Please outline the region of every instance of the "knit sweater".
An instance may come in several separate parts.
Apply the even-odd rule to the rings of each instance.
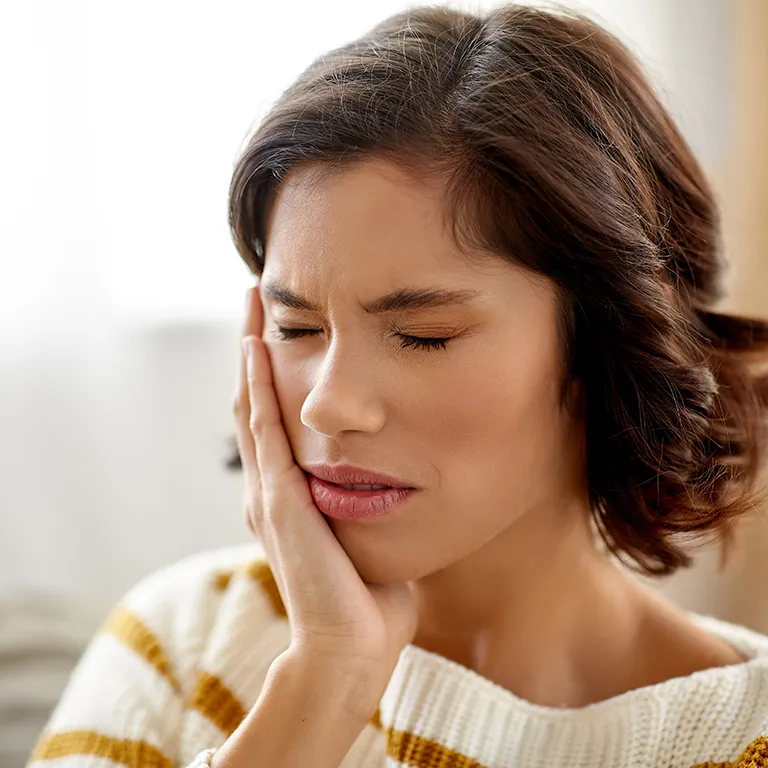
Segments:
[[[203,750],[221,746],[256,701],[272,661],[289,645],[289,623],[272,574],[257,543],[199,554],[158,571],[138,584],[118,603],[84,653],[28,764],[37,768],[107,768],[118,765],[146,768],[186,766]],[[743,663],[706,670],[631,691],[579,709],[559,709],[532,704],[461,665],[413,645],[404,647],[374,718],[362,730],[341,764],[344,768],[427,766],[434,768],[567,768],[663,768],[768,767],[768,637],[712,618],[691,614],[691,619],[727,641],[749,659]]]

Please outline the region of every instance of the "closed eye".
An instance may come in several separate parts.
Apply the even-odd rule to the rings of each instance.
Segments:
[[[396,332],[391,335],[398,338],[401,347],[425,350],[445,349],[451,337],[444,338],[432,337],[418,337]],[[289,340],[312,335],[319,333],[320,331],[316,329],[296,328],[287,328],[278,326],[273,332],[276,337],[281,340]]]

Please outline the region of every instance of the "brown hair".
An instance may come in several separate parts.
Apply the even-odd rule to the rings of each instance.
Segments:
[[[753,506],[755,481],[763,455],[768,407],[768,381],[751,364],[768,359],[768,322],[714,312],[722,293],[718,211],[710,188],[693,155],[628,50],[616,38],[582,15],[509,5],[480,16],[436,6],[414,8],[386,19],[360,38],[316,59],[283,94],[248,142],[236,166],[230,188],[229,221],[238,252],[256,275],[264,268],[265,223],[271,198],[284,175],[309,161],[333,171],[372,157],[386,158],[420,174],[431,173],[445,184],[448,222],[457,244],[490,252],[548,276],[561,289],[568,373],[583,383],[588,477],[594,522],[611,551],[644,573],[664,575],[692,561],[680,544],[687,535],[715,532],[727,537],[732,519]]]

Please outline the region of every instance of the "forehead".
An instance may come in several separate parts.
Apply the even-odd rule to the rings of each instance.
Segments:
[[[466,268],[466,256],[459,251],[447,228],[442,189],[436,182],[416,179],[394,164],[378,160],[368,160],[328,174],[311,166],[291,173],[280,185],[268,217],[265,250],[267,270],[284,272],[299,264],[303,270],[324,266],[335,269],[365,268],[369,272],[406,268],[411,273],[426,269],[433,271],[437,268],[447,270]]]
[[[398,166],[381,160],[368,160],[328,174],[310,167],[292,173],[282,181],[268,216],[263,282],[283,286],[320,306],[331,296],[355,296],[362,303],[401,289],[467,289],[483,293],[482,303],[503,308],[518,303],[533,289],[548,289],[548,281],[496,254],[478,251],[466,254],[453,240],[447,221],[443,187],[428,178],[416,179]]]

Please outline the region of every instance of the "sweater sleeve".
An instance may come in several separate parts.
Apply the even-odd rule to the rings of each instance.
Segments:
[[[180,743],[186,707],[199,683],[199,662],[205,652],[218,613],[233,571],[231,551],[220,550],[192,557],[153,573],[134,587],[115,606],[82,655],[29,760],[27,768],[103,768],[108,764],[147,768],[172,768],[190,763]],[[200,749],[218,747],[218,743],[200,745]]]

